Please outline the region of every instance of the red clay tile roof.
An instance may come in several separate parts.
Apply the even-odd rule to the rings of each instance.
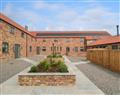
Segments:
[[[36,38],[83,38],[85,37],[75,36],[41,36],[39,37]]]
[[[83,37],[82,36],[84,37],[88,35],[90,35],[87,37],[85,38],[90,39],[97,39],[92,37],[92,35],[93,36],[97,35],[101,36],[99,35],[104,36],[111,36],[108,32],[104,31],[43,31],[45,32],[41,31],[31,31],[30,33],[35,36],[40,37],[58,37],[56,36],[64,37],[69,36],[74,37],[72,36],[77,37],[81,37],[79,36]],[[89,36],[91,36],[90,38]]]
[[[106,44],[119,43],[120,43],[120,36],[108,36],[110,37],[106,37],[98,40],[90,44],[89,46],[101,45]]]
[[[12,20],[6,16],[4,14],[0,13],[0,19],[1,19],[6,22],[10,24],[24,32],[30,35],[32,36],[34,36],[30,34],[32,33],[28,33],[30,32],[28,31],[23,27]]]
[[[71,33],[84,34],[82,33],[88,34],[86,33],[91,34],[101,34],[105,35],[103,34],[112,35],[110,34],[106,31],[30,31],[31,34],[38,34],[36,33],[45,34],[67,34]]]
[[[86,40],[89,40],[98,39],[93,37],[93,36],[85,36]]]

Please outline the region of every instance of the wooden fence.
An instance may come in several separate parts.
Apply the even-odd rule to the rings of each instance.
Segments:
[[[96,64],[98,64],[104,67],[116,72],[120,72],[120,50],[114,50],[100,49],[92,49],[94,50],[90,49],[92,50],[88,50],[87,55],[87,59]]]

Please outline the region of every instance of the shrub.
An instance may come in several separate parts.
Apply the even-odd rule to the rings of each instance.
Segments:
[[[39,64],[40,66],[43,70],[48,71],[50,68],[50,63],[46,60],[43,61],[39,63],[41,64]]]
[[[53,54],[52,57],[55,58],[57,57],[57,54]]]
[[[51,64],[50,60],[46,59],[42,61],[36,66],[32,66],[29,72],[64,72],[62,73],[67,72],[68,72],[68,68],[67,67],[64,63],[63,61],[59,60],[60,61],[55,61],[53,60]]]
[[[48,55],[47,58],[62,58],[62,55],[58,54],[51,54],[53,55]]]
[[[57,57],[62,58],[62,55],[58,55]]]
[[[32,66],[29,72],[37,72],[37,67],[36,66]]]
[[[53,56],[52,55],[48,55],[47,58],[52,58]]]
[[[59,71],[62,72],[68,72],[68,68],[67,67],[64,63],[59,61],[58,63],[59,67]]]

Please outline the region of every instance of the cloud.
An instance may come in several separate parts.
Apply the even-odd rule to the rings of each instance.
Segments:
[[[85,12],[81,12],[77,11],[71,9],[62,11],[59,15],[58,13],[58,18],[59,18],[61,22],[65,22],[62,24],[66,23],[71,24],[71,27],[69,28],[79,29],[79,27],[82,27],[82,29],[95,29],[99,30],[97,29],[101,30],[105,29],[112,33],[113,34],[115,34],[115,28],[113,27],[116,27],[116,24],[119,24],[119,14],[117,13],[112,12],[101,6],[99,6],[95,8],[90,8],[83,11]]]
[[[103,30],[105,29],[109,31],[113,34],[115,34],[116,30],[115,24],[119,24],[119,14],[111,11],[105,8],[105,6],[103,6],[95,2],[97,0],[91,0],[89,2],[94,2],[94,4],[97,4],[97,6],[95,7],[91,6],[94,5],[91,3],[89,3],[89,6],[82,10],[83,9],[78,10],[83,6],[78,6],[82,3],[73,6],[62,4],[64,3],[57,4],[59,3],[50,3],[42,1],[38,2],[34,2],[30,5],[28,6],[32,7],[29,9],[24,7],[24,4],[23,7],[19,6],[16,7],[15,5],[11,3],[7,3],[4,7],[3,11],[7,16],[12,18],[16,20],[22,24],[27,25],[29,26],[31,30],[69,30],[94,30],[92,29],[99,30]],[[49,14],[44,14],[45,12]]]
[[[42,1],[36,2],[34,2],[33,5],[34,8],[39,10],[42,9],[54,10],[58,10],[61,6],[62,8],[62,5],[59,6],[59,4],[55,4],[49,3],[46,2],[41,0]]]
[[[5,14],[6,14],[6,15],[11,17],[12,16],[13,18],[13,13],[12,15],[13,11],[12,13],[13,5],[14,4],[8,3],[7,3],[4,9],[1,9],[1,12]]]
[[[41,22],[48,23],[49,22],[49,18],[48,21],[46,17],[41,15],[41,14],[38,13],[33,10],[29,9],[25,9],[24,7],[20,8],[22,7],[16,7],[13,2],[13,4],[11,3],[7,3],[2,10],[3,15],[4,14],[15,21],[16,21],[20,24],[24,26],[25,25],[27,25],[31,28],[28,28],[33,30],[37,29],[38,29],[38,28],[41,23]]]

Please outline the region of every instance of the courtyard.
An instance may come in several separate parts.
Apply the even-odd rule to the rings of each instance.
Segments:
[[[0,0],[0,64],[0,95],[120,95],[120,48],[119,17],[119,13],[120,0]]]
[[[86,58],[74,57],[70,57],[64,56],[65,60],[69,64],[76,75],[76,84],[73,86],[43,86],[45,85],[37,86],[19,86],[17,79],[20,72],[24,72],[25,71],[34,64],[41,60],[42,60],[46,57],[41,55],[37,55],[39,56],[35,56],[27,58],[19,58],[15,60],[13,60],[5,64],[1,64],[2,68],[1,72],[0,73],[1,81],[0,79],[1,85],[0,90],[2,94],[3,95],[79,95],[105,95],[119,95],[120,91],[119,87],[120,83],[119,84],[120,75],[111,71],[109,71],[105,69],[94,64],[91,64]],[[22,66],[19,66],[20,65]]]

